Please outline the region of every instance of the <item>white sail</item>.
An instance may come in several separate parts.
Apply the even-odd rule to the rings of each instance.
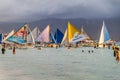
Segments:
[[[102,44],[104,41],[104,31],[103,33],[104,29],[104,26],[102,26],[100,37],[99,42],[99,44]]]
[[[104,47],[101,45],[110,40],[110,37],[107,29],[105,25],[104,20],[103,23],[100,36],[99,43],[99,47]]]
[[[15,32],[13,29],[3,40],[2,42],[9,42],[5,40],[9,39],[8,38],[12,36]]]
[[[81,32],[81,34],[83,34],[88,38],[86,39],[90,39],[90,38],[84,29],[82,25]]]
[[[40,33],[40,31],[38,27],[35,27],[32,31],[32,33],[34,37],[35,40],[39,35]]]
[[[32,33],[30,28],[28,28],[28,31],[29,33],[27,37],[27,43],[31,43],[35,44],[35,41]]]
[[[64,34],[64,36],[62,40],[61,44],[67,44],[68,42],[68,33],[67,28]]]
[[[50,26],[48,25],[43,31],[42,33],[41,31],[41,33],[36,40],[38,42],[49,42],[50,40],[49,41],[50,31]]]

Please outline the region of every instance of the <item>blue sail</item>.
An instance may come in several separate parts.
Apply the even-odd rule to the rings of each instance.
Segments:
[[[104,31],[104,42],[106,42],[106,41],[110,40],[110,36],[106,27],[104,22],[103,21]]]
[[[54,37],[52,32],[50,32],[50,43],[56,43],[56,41]]]
[[[2,42],[3,36],[1,32],[0,37],[0,45]]]
[[[64,35],[57,27],[57,29],[55,33],[54,37],[56,41],[56,43],[61,43]]]

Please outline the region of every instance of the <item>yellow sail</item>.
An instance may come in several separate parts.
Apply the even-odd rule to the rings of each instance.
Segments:
[[[68,23],[68,40],[69,44],[72,38],[73,38],[75,33],[77,32],[79,36],[81,33],[81,32],[69,22]]]

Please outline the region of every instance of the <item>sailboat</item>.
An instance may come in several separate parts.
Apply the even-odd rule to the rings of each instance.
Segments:
[[[27,48],[34,48],[35,44],[35,40],[31,30],[28,26],[27,38],[26,47]]]
[[[49,37],[50,37],[49,33],[50,35],[50,25],[47,25],[47,26],[36,39],[36,42],[40,42],[45,43],[43,42],[48,43],[50,41]]]
[[[64,35],[57,27],[57,29],[54,36],[55,39],[57,44],[60,44],[62,41]]]
[[[83,35],[86,36],[86,39],[82,41],[86,44],[83,46],[93,46],[94,45],[94,41],[87,33],[84,28],[84,26],[82,26],[81,30],[81,34],[85,34]]]
[[[103,43],[104,44],[108,41],[110,40],[110,36],[107,29],[105,24],[103,20],[103,23],[100,36],[99,43],[99,47],[103,47]]]
[[[79,30],[69,22],[68,23],[68,27],[65,32],[62,42],[62,44],[66,43],[69,44],[73,44],[86,39],[88,38],[83,34],[81,34],[80,30]]]
[[[80,41],[87,39],[87,37],[83,34],[75,27],[69,22],[68,23],[68,42],[71,43],[78,43]]]
[[[27,44],[28,42],[30,46],[32,49],[35,45],[36,46],[35,40],[38,36],[40,33],[40,31],[38,27],[36,27],[31,31],[29,27],[28,37],[27,42]]]
[[[7,41],[20,44],[26,44],[27,40],[27,36],[28,24],[26,24],[23,26],[11,36],[7,39]]]

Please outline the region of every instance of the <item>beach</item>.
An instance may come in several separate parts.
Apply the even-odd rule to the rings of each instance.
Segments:
[[[12,50],[6,49],[6,50],[5,54],[0,53],[0,80],[117,80],[119,79],[120,71],[120,64],[119,62],[118,64],[113,56],[113,51],[114,50],[105,48],[103,49],[95,49],[92,47],[81,47],[79,48],[69,48],[71,49],[63,48],[57,48],[59,49],[53,48],[42,48],[42,50],[38,50],[37,48],[29,49],[21,50],[23,49],[16,49],[16,54],[14,55],[12,54]],[[88,51],[90,50],[90,54]],[[92,50],[95,52],[91,52]],[[84,50],[84,52],[81,51]]]

